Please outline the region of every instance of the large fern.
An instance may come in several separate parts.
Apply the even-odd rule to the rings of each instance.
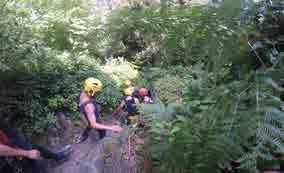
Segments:
[[[228,170],[232,169],[232,161],[241,164],[239,168],[245,172],[252,172],[262,167],[257,164],[261,160],[276,160],[275,155],[283,152],[283,142],[284,133],[282,127],[284,120],[284,113],[279,110],[281,102],[279,98],[273,95],[272,87],[268,85],[264,81],[261,74],[253,74],[245,80],[237,82],[236,81],[223,85],[216,86],[212,89],[208,89],[208,93],[200,96],[191,94],[189,100],[183,105],[177,105],[173,107],[171,104],[166,106],[162,103],[151,105],[142,106],[142,112],[153,124],[153,138],[154,142],[153,149],[154,158],[156,158],[159,165],[161,164],[161,169],[166,172],[184,172],[188,171],[196,173],[213,172],[219,172],[226,169]],[[207,108],[200,111],[193,111],[189,107],[196,106],[191,104],[198,100],[201,104],[210,98],[211,101]]]

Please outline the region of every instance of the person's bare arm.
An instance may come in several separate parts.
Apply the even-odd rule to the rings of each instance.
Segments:
[[[120,126],[114,125],[104,125],[100,123],[99,124],[96,120],[95,113],[95,108],[92,104],[88,104],[85,106],[85,110],[89,121],[93,129],[94,128],[104,130],[110,130],[118,132],[122,131],[122,128]]]
[[[125,105],[125,103],[123,100],[120,104],[115,110],[112,114],[112,116],[118,115],[116,114],[121,111]]]
[[[30,150],[16,149],[3,144],[0,144],[0,156],[17,156],[26,157],[32,159],[38,159],[40,156],[40,152],[36,150]]]

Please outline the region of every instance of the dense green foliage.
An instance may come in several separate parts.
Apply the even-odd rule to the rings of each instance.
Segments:
[[[118,11],[111,16],[108,23],[108,28],[112,39],[110,43],[114,42],[111,47],[112,55],[116,56],[117,52],[124,57],[129,58],[140,64],[154,63],[158,65],[169,66],[167,65],[184,64],[191,65],[198,62],[205,62],[209,65],[219,62],[222,58],[223,63],[227,63],[229,58],[235,58],[239,57],[244,54],[244,50],[240,50],[240,29],[237,24],[240,7],[239,9],[238,1],[230,1],[227,5],[231,7],[229,13],[227,8],[218,10],[206,7],[197,7],[187,8],[169,7],[164,15],[159,9],[148,8],[137,10],[132,10],[126,9]],[[228,57],[225,55],[232,55]],[[219,67],[215,65],[217,69]]]
[[[260,74],[254,80],[254,74],[250,74],[248,78],[241,81],[233,81],[227,84],[223,84],[215,86],[210,79],[204,77],[193,80],[183,104],[179,103],[166,105],[160,103],[156,105],[145,105],[143,112],[150,121],[153,128],[153,153],[158,165],[163,165],[162,170],[166,172],[209,172],[213,170],[216,172],[222,168],[231,168],[230,161],[239,161],[244,171],[255,170],[258,159],[271,160],[276,152],[281,152],[283,146],[282,141],[283,133],[281,129],[281,124],[283,124],[283,113],[279,110],[281,102],[279,98],[274,96],[271,85],[264,82],[265,77]]]
[[[190,6],[188,1],[170,1],[164,0],[159,4],[154,2],[130,0],[127,7],[117,9],[109,16],[100,18],[94,15],[91,8],[93,1],[75,0],[40,0],[36,1],[24,0],[0,1],[0,73],[1,83],[0,90],[1,118],[7,117],[16,121],[17,125],[29,134],[42,133],[50,125],[56,123],[56,113],[61,110],[73,119],[78,119],[77,101],[84,79],[90,76],[98,77],[104,84],[104,90],[97,99],[106,114],[117,105],[122,96],[122,87],[124,79],[132,79],[139,87],[144,86],[156,89],[160,101],[152,105],[142,105],[141,111],[151,127],[152,154],[159,171],[172,173],[179,172],[191,172],[196,173],[228,171],[232,169],[232,162],[240,163],[240,170],[244,172],[252,172],[263,167],[262,161],[277,161],[276,155],[283,152],[283,113],[280,109],[281,101],[279,97],[284,92],[277,82],[284,78],[283,67],[281,60],[271,68],[253,69],[254,61],[249,55],[248,35],[257,31],[254,25],[240,26],[241,9],[241,1],[229,0],[217,8],[206,6]]]
[[[183,68],[187,73],[186,77],[181,71],[173,78],[168,77],[175,69],[170,67],[163,77],[157,76],[156,82],[164,80],[163,85],[164,93],[171,87],[178,86],[174,89],[184,90],[175,79],[181,80],[178,75],[184,76],[189,84],[183,96],[183,103],[177,102],[166,105],[162,103],[151,105],[142,105],[142,112],[151,124],[153,135],[153,155],[158,167],[164,172],[193,172],[197,173],[210,172],[233,171],[235,163],[240,171],[245,172],[254,172],[258,169],[268,168],[264,163],[269,160],[274,162],[278,160],[277,155],[283,152],[283,132],[282,127],[284,115],[280,109],[281,105],[280,94],[284,90],[274,81],[280,81],[283,77],[283,68],[281,63],[271,69],[266,69],[255,72],[244,58],[251,58],[241,53],[249,48],[243,41],[238,42],[236,40],[230,44],[224,44],[224,47],[218,47],[218,56],[213,56],[215,60],[208,59],[202,63],[198,63],[187,70]],[[235,63],[249,67],[241,72],[241,78],[236,76],[232,68]],[[223,40],[215,39],[215,45],[219,43],[223,43]],[[249,32],[253,32],[253,30],[244,30],[244,34]],[[227,18],[218,18],[224,23]],[[162,96],[160,98],[164,101],[169,101]],[[236,26],[236,27],[237,32],[242,30]],[[207,46],[205,41],[201,46]],[[200,54],[190,54],[195,55],[200,58]],[[230,8],[218,9],[222,11]],[[207,44],[212,46],[212,41]],[[216,55],[212,51],[210,55]],[[231,50],[230,54],[226,49]],[[207,51],[202,51],[198,53],[203,53]],[[233,52],[237,50],[238,54]],[[186,64],[189,62],[182,62]]]
[[[71,116],[71,118],[78,118],[77,103],[83,80],[90,76],[94,76],[100,79],[104,84],[105,88],[103,93],[98,97],[98,102],[108,109],[116,106],[122,95],[119,89],[119,79],[114,80],[111,75],[113,73],[104,69],[108,66],[99,64],[100,61],[94,52],[92,47],[86,47],[86,45],[94,46],[90,43],[89,37],[96,39],[91,35],[96,31],[95,27],[88,28],[91,23],[87,23],[86,14],[82,12],[83,8],[76,7],[75,5],[67,9],[57,8],[58,4],[33,4],[28,1],[24,3],[19,3],[7,1],[1,1],[1,24],[0,28],[1,48],[1,80],[4,82],[1,88],[5,91],[11,89],[12,94],[8,93],[3,94],[2,99],[6,99],[3,104],[2,116],[15,119],[20,127],[31,134],[35,132],[42,132],[46,127],[55,122],[56,118],[54,115],[57,111],[67,111]],[[120,74],[121,80],[127,78],[129,74],[128,71]],[[118,64],[125,64],[126,69],[134,69],[124,61]],[[10,100],[14,106],[10,107],[8,100]],[[92,19],[91,22],[96,22],[98,19]],[[58,1],[57,3],[63,3],[66,1]]]

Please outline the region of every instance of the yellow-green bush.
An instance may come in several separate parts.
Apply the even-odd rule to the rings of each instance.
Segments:
[[[169,103],[173,102],[177,100],[180,93],[185,93],[187,90],[187,86],[188,88],[189,81],[180,77],[180,76],[168,74],[154,82],[154,85],[157,90],[158,90],[159,96],[161,100],[167,103]]]
[[[135,69],[135,66],[122,58],[117,58],[119,59],[109,59],[106,64],[103,65],[99,67],[103,72],[107,74],[115,81],[118,86],[122,86],[124,81],[128,79],[129,80],[134,80],[137,78],[139,73],[137,69]]]
[[[192,80],[193,78],[194,71],[190,68],[182,66],[170,66],[167,68],[161,68],[155,67],[146,69],[146,68],[142,70],[142,72],[138,79],[138,86],[142,86],[149,87],[156,90],[158,95],[160,99],[166,103],[176,102],[175,101],[179,98],[177,97],[182,97],[187,91],[188,90],[188,86]]]

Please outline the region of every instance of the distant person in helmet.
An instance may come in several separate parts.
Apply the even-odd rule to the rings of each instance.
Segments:
[[[132,89],[134,93],[135,89],[134,85],[130,80],[126,80],[124,83],[125,87],[126,85],[126,90],[127,88],[131,88],[131,91]]]
[[[124,85],[127,87],[125,88],[129,88],[134,87],[132,82],[129,80],[125,80]]]
[[[150,104],[154,102],[153,101],[150,96],[149,91],[145,88],[140,88],[138,92],[140,97],[142,101],[142,103]]]
[[[139,113],[137,108],[137,104],[139,104],[139,100],[135,97],[133,96],[134,88],[135,87],[128,87],[130,88],[126,88],[124,91],[125,96],[122,101],[118,107],[114,112],[112,115],[114,116],[119,112],[124,109],[127,113],[127,124],[132,124],[136,123],[138,119],[138,115]]]
[[[107,130],[111,130],[116,132],[120,132],[123,130],[120,126],[116,125],[103,125],[102,122],[98,106],[94,98],[95,95],[102,91],[103,87],[103,85],[100,80],[90,77],[85,80],[84,85],[84,89],[81,93],[79,99],[79,106],[80,112],[84,115],[88,122],[88,126],[85,130],[80,138],[77,142],[80,143],[86,140],[91,129],[97,129],[99,133],[99,138],[101,139],[105,137],[106,131]]]

